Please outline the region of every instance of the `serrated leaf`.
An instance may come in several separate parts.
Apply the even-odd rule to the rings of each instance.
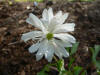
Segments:
[[[74,55],[72,54],[76,53],[79,43],[78,41],[77,43],[75,43],[72,47],[70,55]]]

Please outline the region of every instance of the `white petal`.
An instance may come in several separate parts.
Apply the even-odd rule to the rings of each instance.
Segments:
[[[65,14],[59,17],[55,17],[57,16],[53,17],[53,18],[50,23],[48,27],[50,32],[52,32],[55,28],[57,25],[62,25],[64,23],[68,16],[68,13],[65,13]]]
[[[55,42],[63,47],[72,47],[72,44],[71,43],[67,41],[59,40],[55,39]]]
[[[38,62],[41,58],[42,60],[43,55],[44,54],[38,51],[36,55],[36,59]]]
[[[25,41],[25,42],[31,39],[35,39],[37,37],[41,37],[42,36],[42,32],[40,31],[31,31],[33,32],[29,32],[24,34],[23,33],[21,39]]]
[[[60,45],[57,49],[59,50],[62,55],[62,56],[67,57],[69,56],[69,54],[64,47],[60,47]]]
[[[58,13],[54,16],[57,18],[61,18],[62,14],[62,11],[58,11]]]
[[[59,39],[63,41],[69,41],[67,42],[75,43],[76,41],[76,39],[72,36],[66,33],[67,34],[62,33],[60,34],[54,34],[54,37]]]
[[[36,27],[40,29],[44,32],[45,32],[45,28],[42,23],[39,19],[38,17],[31,13],[30,12],[29,17],[26,21],[27,22],[30,24],[31,24]]]
[[[29,49],[29,52],[32,53],[36,52],[38,49],[40,45],[40,43],[35,43],[37,44],[33,44]]]
[[[61,54],[62,52],[62,56],[67,57],[69,56],[69,54],[66,50],[62,44],[62,43],[59,42],[61,41],[54,40],[57,46],[58,46],[57,49],[57,51],[58,49]]]
[[[44,10],[42,14],[42,21],[44,21],[48,22],[48,25],[53,17],[53,12],[52,8],[47,9],[49,10],[45,9]]]
[[[65,23],[67,24],[59,25],[56,26],[54,31],[52,32],[54,33],[67,32],[74,31],[75,24],[73,23]]]
[[[53,17],[53,12],[52,8],[49,8],[48,11],[49,23]]]
[[[59,47],[59,51],[61,52],[64,57],[68,57],[69,55],[69,54],[64,47]]]
[[[55,55],[56,55],[60,58],[58,59],[62,59],[62,54],[59,50],[57,45],[54,41],[53,43],[55,50],[54,51]]]
[[[59,15],[55,16],[52,20],[54,24],[54,21],[56,25],[60,25],[63,24],[68,17],[68,15],[70,14],[66,13],[63,15],[59,14],[62,16],[57,16]]]
[[[43,17],[41,20],[45,28],[47,29],[49,24],[48,20],[44,20]]]
[[[59,24],[63,24],[68,17],[68,15],[70,14],[66,13],[62,16],[61,17],[60,21],[59,19]]]
[[[51,62],[54,54],[54,46],[50,43],[48,43],[48,48],[45,52],[45,58],[49,61],[47,62]]]
[[[48,20],[48,13],[47,9],[44,9],[42,15],[42,19],[44,20]]]
[[[47,47],[48,40],[44,40],[42,41],[41,41],[39,49],[36,55],[36,59],[39,60],[42,58],[45,53],[46,49],[47,51],[48,45]],[[39,56],[40,56],[40,57],[39,58]]]
[[[58,59],[62,59],[62,55],[63,56],[61,52],[57,49],[55,49],[55,55],[56,55],[60,58]]]

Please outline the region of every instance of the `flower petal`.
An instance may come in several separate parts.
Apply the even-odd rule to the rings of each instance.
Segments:
[[[62,54],[59,50],[57,45],[54,41],[53,43],[55,50],[54,51],[55,55],[56,55],[60,58],[58,59],[62,59]]]
[[[49,23],[53,17],[53,12],[52,8],[49,8],[48,11],[48,13]]]
[[[70,14],[66,13],[62,16],[61,17],[60,21],[59,19],[59,24],[63,24],[68,17],[68,15]]]
[[[37,44],[33,44],[29,49],[29,52],[32,53],[36,52],[40,46],[40,43],[35,43]]]
[[[36,27],[40,29],[44,32],[45,32],[45,28],[42,23],[39,19],[38,17],[31,13],[29,14],[29,18],[27,19],[26,20],[27,23],[31,24]]]
[[[39,60],[42,58],[45,53],[46,49],[47,51],[48,45],[47,47],[48,40],[44,39],[46,40],[41,41],[39,49],[36,55],[36,59]],[[40,56],[40,57],[39,58],[39,56]]]
[[[42,36],[42,32],[40,31],[31,31],[33,32],[29,32],[24,34],[23,33],[21,39],[25,41],[25,42],[31,39],[35,39],[37,37],[41,37]]]
[[[51,19],[51,21],[49,25],[48,26],[48,30],[51,32],[54,30],[57,25],[62,25],[64,23],[68,16],[68,13],[66,13],[63,15],[58,17],[56,16],[52,18],[54,19]]]
[[[36,55],[36,59],[38,62],[41,58],[42,60],[43,55],[44,54],[38,51]]]
[[[59,40],[55,39],[55,42],[63,47],[72,47],[72,44],[71,43],[67,41]]]
[[[56,40],[54,40],[57,46],[58,46],[57,49],[57,51],[58,49],[61,54],[62,52],[62,56],[67,57],[69,56],[69,54],[61,43]]]
[[[54,22],[56,22],[57,25],[59,25],[63,24],[68,17],[68,15],[70,14],[66,13],[65,14],[60,16],[56,16],[53,18]]]
[[[47,62],[51,62],[54,54],[54,48],[53,43],[52,45],[50,41],[48,44],[48,48],[45,52],[45,58],[49,61]]]
[[[58,11],[56,15],[53,17],[60,18],[61,18],[62,14],[62,11]]]
[[[44,9],[42,15],[42,19],[44,20],[48,20],[48,13],[47,9]]]
[[[66,32],[74,31],[75,24],[73,23],[65,23],[67,24],[59,25],[56,26],[54,31],[53,32],[53,33],[57,33]]]
[[[62,33],[60,34],[54,34],[54,37],[59,39],[63,41],[67,41],[71,43],[75,43],[76,41],[76,39],[72,36],[66,33],[67,34]]]
[[[45,21],[43,18],[41,20],[43,24],[46,29],[48,28],[49,23],[46,19]]]
[[[52,8],[47,9],[49,10],[45,9],[44,10],[42,14],[42,21],[46,21],[46,22],[50,23],[50,22],[53,17],[53,12]]]

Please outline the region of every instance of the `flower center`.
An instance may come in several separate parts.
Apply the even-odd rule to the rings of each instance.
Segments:
[[[48,33],[46,36],[47,39],[50,40],[53,38],[53,34],[52,33]]]

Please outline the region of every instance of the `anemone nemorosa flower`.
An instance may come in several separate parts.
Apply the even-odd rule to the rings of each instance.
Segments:
[[[54,16],[52,8],[47,9],[49,10],[45,9],[44,10],[42,14],[42,18],[40,19],[33,14],[31,13],[29,14],[29,18],[27,18],[26,22],[39,29],[41,30],[37,30],[23,34],[21,38],[21,39],[25,41],[25,42],[31,39],[34,40],[38,40],[36,44],[34,44],[29,48],[29,52],[32,53],[37,52],[36,57],[37,60],[40,60],[44,55],[45,57],[48,61],[49,62],[51,62],[54,54],[60,58],[61,60],[63,56],[64,57],[68,57],[69,55],[70,54],[66,51],[65,47],[72,47],[72,44],[76,42],[75,38],[71,35],[67,33],[70,32],[74,31],[75,24],[73,23],[67,23],[63,24],[68,17],[68,13],[66,13],[62,14],[62,11],[60,11],[56,14]]]

